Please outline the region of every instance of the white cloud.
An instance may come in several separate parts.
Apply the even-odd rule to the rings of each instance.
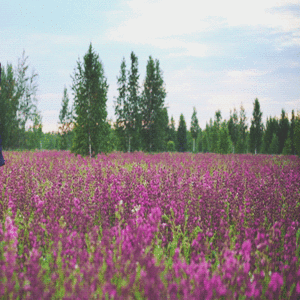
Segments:
[[[158,1],[136,0],[127,1],[130,10],[126,15],[126,20],[121,24],[108,32],[107,37],[109,40],[139,44],[150,44],[162,48],[186,48],[184,55],[199,56],[199,51],[202,56],[211,54],[200,44],[195,43],[193,44],[170,38],[176,36],[189,35],[214,30],[218,28],[238,26],[261,26],[278,31],[290,32],[299,31],[300,27],[299,19],[290,12],[284,12],[274,8],[292,4],[299,4],[298,0],[283,1],[265,0],[244,1],[236,0],[230,0],[226,1],[220,0],[203,1],[195,0],[187,0],[183,2],[178,0],[164,0]],[[288,43],[299,43],[299,35],[295,33],[295,35]],[[176,53],[172,56],[181,56]],[[167,39],[164,43],[161,39]],[[131,18],[127,17],[131,14]]]

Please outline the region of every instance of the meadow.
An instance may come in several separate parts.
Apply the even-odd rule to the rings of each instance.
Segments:
[[[158,154],[132,153],[122,153],[100,154],[95,158],[75,156],[68,151],[46,151],[42,152],[4,152],[7,164],[0,171],[0,299],[300,299],[300,159],[294,156],[195,154],[187,153],[162,153]]]

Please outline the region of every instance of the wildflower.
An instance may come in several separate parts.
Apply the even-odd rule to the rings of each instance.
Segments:
[[[281,275],[278,273],[276,272],[272,274],[271,279],[269,285],[269,289],[270,287],[273,291],[274,292],[278,289],[283,285],[283,279]]]

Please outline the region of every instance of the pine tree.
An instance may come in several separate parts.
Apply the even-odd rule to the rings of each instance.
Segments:
[[[247,119],[244,107],[241,104],[240,109],[239,117],[238,130],[238,139],[236,143],[236,153],[245,153],[247,150],[247,127],[248,127],[246,123]]]
[[[72,111],[68,110],[69,98],[67,93],[67,89],[68,88],[64,87],[64,93],[62,101],[62,107],[59,116],[60,125],[59,128],[59,149],[62,150],[66,150],[68,149],[70,145],[70,141],[72,126],[71,124],[72,120]]]
[[[295,119],[294,136],[294,145],[296,153],[300,158],[300,111],[298,111],[297,118]]]
[[[132,151],[139,150],[141,146],[140,139],[141,141],[141,117],[140,113],[141,109],[141,98],[139,94],[139,86],[138,79],[139,81],[138,66],[138,59],[134,52],[131,52],[131,67],[128,78],[128,102],[129,110],[127,113],[127,117],[129,121],[130,135],[132,139],[131,147]]]
[[[171,118],[171,119],[168,130],[168,141],[173,141],[175,145],[177,137],[176,136],[175,121],[172,115]]]
[[[235,150],[237,142],[239,138],[238,121],[238,116],[236,108],[234,108],[233,115],[231,110],[230,112],[230,118],[228,122],[228,129],[229,133],[233,146],[233,152],[234,154],[236,150]]]
[[[74,92],[74,103],[76,114],[74,117],[75,122],[74,131],[75,136],[74,137],[71,152],[76,154],[80,154],[84,156],[89,154],[91,158],[92,151],[96,154],[106,151],[107,147],[108,126],[106,119],[107,115],[106,106],[108,85],[104,73],[103,66],[97,54],[92,50],[92,44],[90,44],[88,51],[84,57],[83,65],[79,60],[77,63],[77,70],[74,70],[73,84],[72,88]]]
[[[260,110],[260,105],[258,99],[256,98],[254,103],[253,118],[251,121],[250,134],[250,151],[255,154],[260,152],[260,150],[262,143],[263,128],[262,119],[262,113]]]
[[[284,146],[285,141],[288,137],[289,127],[289,121],[284,110],[285,109],[282,109],[281,118],[279,121],[279,130],[278,134],[279,142],[279,150],[278,148],[279,154],[281,154]]]
[[[270,154],[279,154],[279,141],[278,137],[274,132],[270,146],[270,151],[269,149]]]
[[[269,117],[271,118],[267,118],[265,131],[264,131],[262,148],[262,152],[266,154],[273,154],[271,153],[270,152],[270,146],[273,138],[273,134],[278,135],[279,126],[278,121],[276,118]]]
[[[221,115],[221,111],[219,110],[215,112],[215,119],[213,125],[210,130],[210,141],[211,143],[210,148],[210,152],[217,153],[218,151],[218,147],[219,133],[221,125],[222,116]]]
[[[160,139],[157,135],[163,134],[161,131],[157,132],[155,124],[157,122],[159,122],[159,117],[164,106],[164,101],[166,96],[166,92],[164,86],[164,82],[162,76],[162,72],[159,66],[159,62],[156,58],[155,63],[154,61],[150,55],[147,65],[146,77],[144,82],[141,103],[141,110],[142,128],[144,144],[144,149],[147,151],[155,151],[161,147],[157,143]],[[154,138],[156,141],[155,143]]]
[[[180,116],[180,118],[179,125],[177,133],[178,149],[179,152],[183,152],[187,151],[187,129],[185,119],[182,113]]]
[[[126,151],[130,152],[130,140],[129,123],[127,117],[129,103],[128,105],[128,90],[127,83],[126,66],[126,62],[124,56],[121,64],[119,77],[117,77],[118,90],[119,94],[116,100],[115,110],[116,120],[116,133],[118,137],[122,151]]]
[[[295,155],[294,137],[295,121],[295,114],[293,109],[292,111],[291,124],[290,128],[290,132],[291,146],[291,154]]]
[[[282,149],[282,154],[285,155],[290,155],[294,154],[292,152],[292,143],[290,135],[290,134],[289,132],[288,137],[285,141],[283,151]]]
[[[219,133],[219,137],[218,142],[217,152],[221,154],[226,154],[230,152],[231,152],[230,146],[231,147],[232,147],[232,143],[230,137],[230,135],[228,129],[228,125],[226,121],[223,121],[220,127]]]
[[[193,141],[193,152],[195,152],[195,142],[197,138],[199,130],[199,126],[197,116],[196,108],[194,106],[193,108],[193,112],[191,120],[191,129],[190,127],[191,134]]]

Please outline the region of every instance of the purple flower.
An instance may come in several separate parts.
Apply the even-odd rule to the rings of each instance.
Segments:
[[[278,273],[276,272],[271,275],[271,279],[269,285],[269,289],[272,289],[273,293],[274,292],[279,289],[280,289],[280,288],[283,284],[283,279],[281,275]]]

